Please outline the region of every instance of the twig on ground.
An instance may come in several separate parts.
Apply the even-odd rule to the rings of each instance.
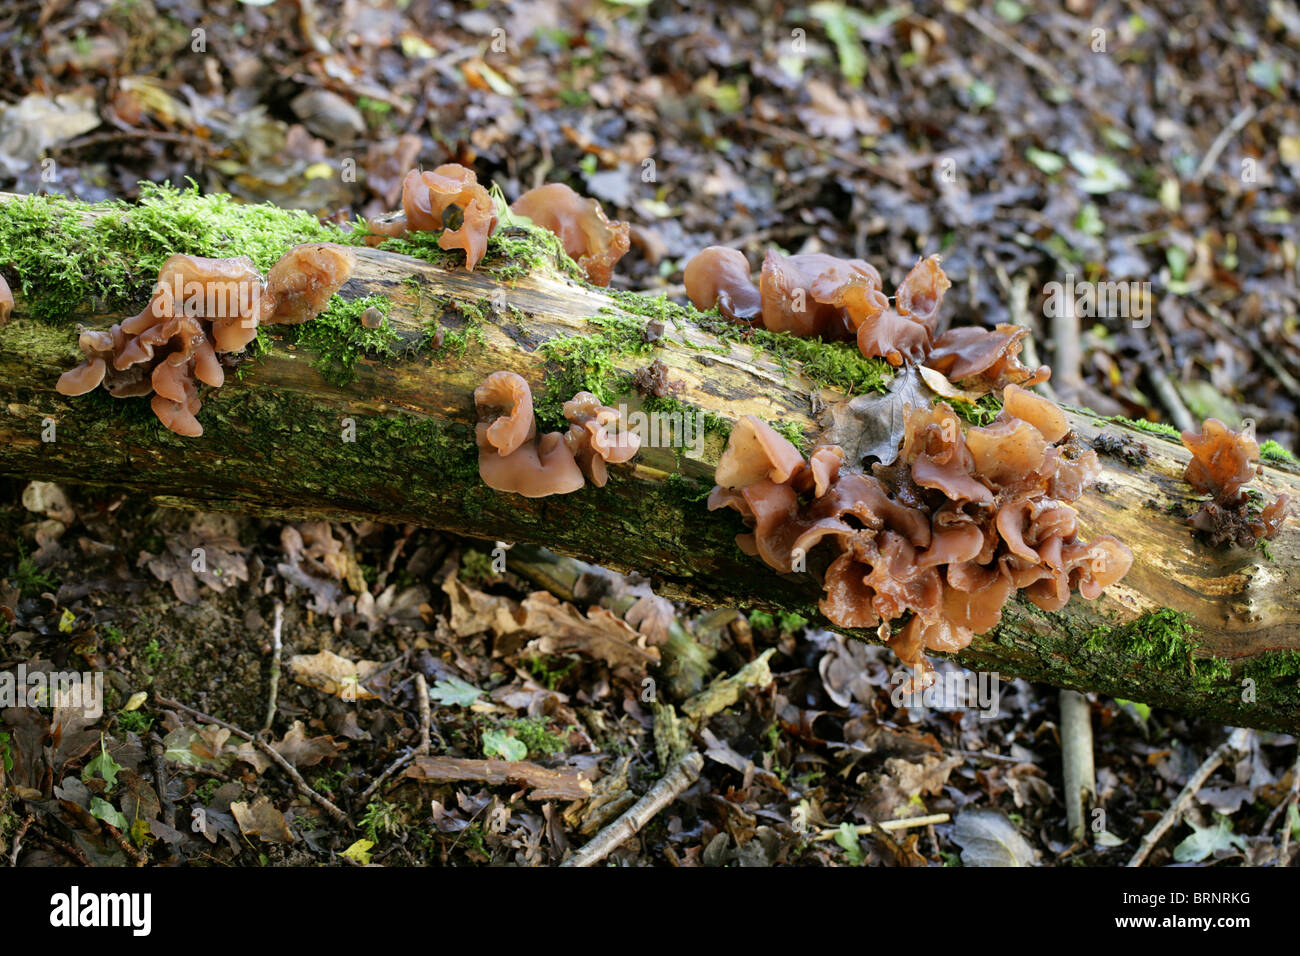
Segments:
[[[1202,182],[1217,162],[1220,156],[1231,140],[1255,117],[1257,110],[1254,104],[1249,104],[1234,116],[1228,125],[1219,134],[1213,142],[1192,177],[1192,182],[1198,185]]]
[[[24,837],[31,825],[37,818],[36,813],[29,813],[23,820],[14,836],[11,850],[9,858],[9,863],[10,867],[16,867],[19,854]]]
[[[37,827],[35,831],[42,840],[65,854],[83,866],[89,868],[91,863],[82,851],[77,847],[65,841],[51,833],[43,827]]]
[[[151,745],[150,749],[155,778],[155,786],[158,792],[161,808],[163,822],[170,828],[174,828],[174,803],[168,794],[168,781],[165,754],[165,746],[161,737],[155,732],[150,734]]]
[[[281,673],[282,645],[282,634],[284,605],[278,599],[275,603],[272,633],[272,659],[270,671],[267,712],[261,734],[270,734],[277,709],[278,689]]]
[[[560,865],[567,867],[587,867],[599,862],[624,842],[632,837],[698,779],[703,766],[703,757],[696,751],[684,757],[639,800],[625,812],[599,832],[594,838]]]
[[[408,763],[416,756],[426,754],[430,751],[431,729],[431,713],[427,681],[423,674],[416,672],[415,679],[417,702],[421,723],[419,742],[413,750],[409,748],[392,762],[370,785],[361,795],[358,801],[358,806],[365,807],[370,799],[389,778]]]
[[[1192,776],[1162,817],[1143,838],[1139,847],[1127,864],[1128,867],[1139,867],[1164,835],[1181,817],[1188,804],[1214,771],[1226,761],[1248,749],[1249,731],[1239,728],[1233,730],[1228,739],[1212,752]]]
[[[1083,841],[1086,830],[1085,810],[1096,794],[1096,785],[1090,705],[1085,696],[1073,690],[1062,690],[1059,695],[1061,714],[1061,734],[1065,795],[1068,826],[1074,841]]]
[[[1300,753],[1298,753],[1296,761],[1292,769],[1292,777],[1288,795],[1271,812],[1264,825],[1262,835],[1270,834],[1279,817],[1285,817],[1290,806],[1300,804]],[[1279,865],[1286,865],[1286,859],[1290,841],[1291,827],[1289,820],[1284,820],[1282,842],[1279,858]]]
[[[865,836],[874,831],[890,832],[925,826],[926,827],[949,822],[951,817],[946,813],[941,813],[924,816],[856,825],[853,829],[858,836]],[[840,832],[840,828],[823,828],[812,838],[812,842],[822,842],[834,839],[836,835]]]
[[[288,774],[300,791],[321,807],[337,822],[351,828],[351,823],[346,814],[330,801],[311,787],[296,769],[280,754],[262,740],[234,725],[189,707],[155,692],[155,699],[161,706],[173,708],[184,712],[199,720],[225,728],[241,738],[250,742]]]
[[[431,711],[427,681],[423,673],[416,672],[415,679],[418,711],[421,720],[419,743],[416,750],[417,754],[427,754],[430,748],[431,728]]]
[[[148,861],[147,856],[132,845],[118,828],[110,824],[103,823],[103,827],[111,835],[121,848],[134,863],[136,867],[144,867]]]

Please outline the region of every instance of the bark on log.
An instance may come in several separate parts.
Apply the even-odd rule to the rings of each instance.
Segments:
[[[646,448],[631,465],[615,466],[609,486],[536,501],[492,492],[477,480],[472,390],[492,370],[517,370],[543,394],[549,366],[538,346],[557,337],[590,333],[599,314],[630,314],[628,305],[539,268],[504,285],[483,271],[449,270],[390,252],[361,248],[357,270],[341,293],[345,298],[382,294],[392,301],[390,320],[411,354],[359,360],[353,382],[333,385],[314,367],[314,356],[271,335],[272,349],[204,398],[202,438],[185,440],[158,427],[144,399],[116,401],[100,392],[69,400],[53,391],[58,375],[78,360],[75,322],[52,325],[32,318],[18,288],[15,314],[0,332],[0,474],[135,489],[166,505],[294,517],[366,518],[423,525],[485,539],[539,544],[604,566],[646,572],[665,596],[690,601],[798,611],[815,620],[819,585],[808,575],[778,575],[734,546],[741,522],[730,510],[710,514],[703,503],[723,441],[712,435],[699,456],[674,448]],[[1199,505],[1181,475],[1188,455],[1172,440],[1074,412],[1071,421],[1085,443],[1104,433],[1144,445],[1150,456],[1139,466],[1103,454],[1104,475],[1078,504],[1084,536],[1112,532],[1131,547],[1137,560],[1125,580],[1095,603],[1076,596],[1062,613],[1045,613],[1018,599],[1007,606],[1003,623],[957,657],[970,667],[1149,703],[1245,726],[1300,732],[1300,536],[1292,523],[1265,553],[1212,551],[1195,540],[1184,517]],[[672,324],[650,355],[610,355],[616,366],[630,373],[656,358],[667,364],[682,401],[730,421],[745,413],[797,423],[810,437],[819,431],[810,399],[831,403],[844,396],[815,386],[799,369],[741,344],[724,345],[703,329]],[[419,349],[432,319],[453,332],[473,330],[464,353]],[[1256,486],[1300,500],[1298,474],[1265,465]],[[74,319],[101,328],[122,317],[87,308]],[[52,419],[57,440],[44,441]],[[484,311],[480,325],[465,317]]]

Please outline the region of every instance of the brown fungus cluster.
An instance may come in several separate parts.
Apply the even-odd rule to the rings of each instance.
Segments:
[[[443,231],[437,245],[444,250],[463,250],[466,255],[466,268],[472,271],[486,253],[488,237],[495,231],[498,221],[495,203],[487,189],[478,182],[474,170],[452,162],[429,171],[411,170],[405,176],[402,186],[402,212],[370,222],[367,244],[377,245],[390,238],[398,238],[412,231],[423,232]]]
[[[579,392],[563,406],[570,430],[537,435],[531,390],[526,380],[514,372],[496,371],[474,390],[474,398],[479,420],[476,429],[480,476],[486,485],[496,490],[534,498],[577,491],[585,485],[584,475],[600,488],[608,482],[607,464],[628,462],[639,449],[640,437],[619,427],[619,412],[602,405],[592,393]]]
[[[1189,520],[1194,529],[1204,534],[1215,547],[1230,544],[1250,546],[1261,540],[1272,540],[1280,531],[1289,511],[1289,496],[1282,494],[1258,511],[1253,507],[1244,487],[1257,476],[1260,450],[1254,434],[1254,423],[1248,419],[1242,429],[1234,432],[1221,421],[1211,418],[1204,422],[1199,433],[1184,430],[1180,438],[1192,456],[1183,476],[1198,493],[1211,496]]]
[[[863,356],[883,358],[896,367],[908,362],[925,364],[972,388],[987,390],[1014,384],[1029,387],[1047,380],[1051,372],[1046,366],[1029,370],[1017,358],[1028,331],[1014,326],[964,327],[937,334],[940,305],[951,284],[935,255],[919,260],[895,291],[892,306],[878,271],[862,259],[841,259],[821,253],[785,256],[770,250],[765,257],[758,286],[751,281],[747,261],[739,251],[718,246],[705,248],[688,262],[684,275],[686,292],[694,305],[703,311],[716,307],[729,320],[758,324],[767,330],[830,340],[855,339]]]
[[[999,621],[1004,604],[1017,591],[1045,611],[1063,609],[1074,589],[1090,600],[1123,577],[1133,562],[1130,550],[1109,534],[1084,542],[1078,536],[1076,500],[1101,470],[1094,451],[1077,454],[1064,442],[1069,430],[1063,411],[1046,399],[1008,384],[1003,411],[990,425],[966,428],[947,404],[908,409],[900,462],[869,475],[845,467],[838,446],[817,446],[806,462],[794,446],[757,418],[748,415],[738,424],[717,467],[709,509],[734,508],[752,530],[737,537],[738,546],[780,572],[803,571],[809,550],[826,541],[833,559],[824,571],[821,610],[834,625],[855,628],[879,627],[904,662],[926,674],[925,651],[956,652]],[[894,632],[892,623],[910,614],[902,629]]]
[[[530,219],[536,226],[547,229],[558,236],[565,251],[583,270],[590,282],[602,286],[609,285],[614,267],[630,248],[629,225],[625,222],[609,220],[597,200],[583,197],[565,184],[550,183],[524,193],[511,206],[512,212]]]
[[[199,383],[219,388],[224,382],[224,371],[217,354],[238,352],[256,337],[259,325],[302,322],[314,317],[349,277],[356,260],[354,251],[325,242],[296,246],[272,267],[267,284],[249,258],[212,259],[179,254],[169,257],[161,266],[149,304],[138,314],[104,330],[82,330],[78,342],[85,361],[61,375],[55,389],[66,396],[82,395],[102,385],[116,399],[152,395],[151,408],[165,427],[186,437],[201,437]]]

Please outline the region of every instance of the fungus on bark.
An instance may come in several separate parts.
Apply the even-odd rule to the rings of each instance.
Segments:
[[[937,338],[925,364],[943,374],[951,381],[964,387],[998,391],[1010,383],[1028,388],[1048,380],[1052,371],[1046,365],[1032,370],[1020,363],[1019,354],[1030,330],[1014,325],[1000,324],[991,330],[982,327],[966,326],[949,329]]]
[[[563,414],[571,424],[564,441],[584,473],[597,487],[603,487],[608,481],[607,463],[623,463],[629,461],[639,449],[641,438],[621,426],[621,416],[617,410],[603,405],[592,393],[583,391],[576,394],[563,407]]]
[[[536,497],[569,493],[584,487],[584,478],[560,431],[537,436],[531,391],[526,380],[514,372],[496,371],[474,390],[474,398],[479,418],[476,428],[480,475],[485,484],[498,491]]]
[[[55,389],[68,397],[84,394],[101,385],[116,398],[152,395],[151,408],[167,429],[187,437],[199,437],[204,432],[196,417],[202,406],[197,384],[221,387],[225,374],[217,355],[241,350],[256,337],[261,322],[299,323],[315,317],[350,274],[356,258],[353,250],[327,243],[310,243],[293,248],[271,268],[271,287],[269,291],[252,261],[246,257],[215,259],[179,254],[170,257],[162,264],[149,302],[141,312],[106,330],[83,330],[77,339],[85,361],[61,375]]]
[[[625,222],[609,220],[598,200],[583,197],[563,183],[550,183],[524,193],[511,206],[511,211],[531,220],[536,226],[547,229],[558,236],[567,254],[576,261],[593,284],[604,286],[609,284],[614,266],[630,248],[629,225]]]
[[[497,225],[496,205],[486,188],[479,184],[474,170],[453,162],[428,171],[410,170],[402,183],[402,213],[368,222],[367,245],[377,245],[390,238],[398,238],[412,231],[432,232],[443,231],[437,245],[444,250],[463,250],[466,255],[466,266],[471,272],[486,253],[487,242]]]
[[[1242,429],[1234,432],[1221,421],[1211,418],[1204,422],[1200,432],[1184,431],[1181,436],[1184,445],[1193,455],[1183,475],[1196,492],[1211,496],[1189,520],[1194,529],[1204,534],[1215,547],[1235,543],[1241,546],[1250,546],[1261,540],[1270,540],[1280,532],[1289,510],[1289,495],[1280,495],[1271,503],[1261,508],[1253,501],[1245,488],[1257,475],[1260,450],[1255,437],[1253,421],[1247,420]]]
[[[314,318],[322,312],[331,298],[350,277],[357,263],[355,250],[332,243],[307,243],[292,247],[268,272],[266,293],[270,308],[264,311],[261,321],[265,324],[299,324]]]
[[[1051,402],[1010,386],[1010,404],[992,424],[965,429],[947,404],[907,409],[903,447],[898,463],[871,476],[845,468],[835,446],[818,446],[808,462],[771,428],[749,415],[738,424],[718,465],[708,507],[738,510],[750,530],[736,539],[741,548],[780,572],[803,571],[808,550],[826,541],[834,556],[822,575],[821,611],[838,627],[880,627],[901,660],[926,675],[925,651],[956,652],[999,621],[1003,604],[1019,589],[1036,606],[1059,611],[1074,589],[1090,600],[1123,577],[1133,562],[1130,550],[1110,535],[1080,541],[1075,510],[1070,506],[1097,472],[1095,452],[1069,459],[1064,415]]]
[[[751,280],[748,262],[743,253],[729,247],[711,246],[702,250],[690,259],[684,270],[683,279],[687,295],[698,310],[707,311],[716,305],[723,316],[733,321],[751,323],[759,317],[761,310],[760,290]]]

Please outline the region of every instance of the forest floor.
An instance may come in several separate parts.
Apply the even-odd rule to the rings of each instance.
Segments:
[[[1029,322],[1059,398],[1108,413],[1175,423],[1215,416],[1294,450],[1300,442],[1296,197],[1300,178],[1300,22],[1292,4],[1069,2],[1048,13],[1019,2],[882,5],[870,15],[844,4],[638,4],[544,0],[491,4],[117,0],[102,4],[19,0],[0,15],[0,190],[132,199],[140,181],[182,183],[342,219],[388,211],[407,167],[466,162],[512,197],[542,181],[564,180],[634,226],[613,286],[681,296],[681,266],[704,245],[731,244],[759,263],[765,248],[861,256],[877,264],[891,289],[922,253],[940,252],[953,283],[945,318]],[[969,700],[951,710],[895,706],[895,658],[795,619],[666,605],[640,581],[559,562],[569,586],[530,559],[424,529],[365,524],[305,524],[168,510],[122,492],[0,480],[0,671],[86,671],[105,675],[103,715],[4,709],[0,750],[0,859],[9,864],[545,864],[559,862],[665,776],[685,747],[705,755],[702,775],[609,859],[623,865],[1122,864],[1227,731],[1213,723],[1105,698],[1092,699],[1100,815],[1081,846],[1069,839],[1063,803],[1058,691],[1004,680],[995,713]],[[1245,754],[1212,774],[1147,863],[1269,864],[1300,853],[1293,736],[1249,732]],[[701,696],[702,680],[611,653],[603,634],[667,627],[680,625],[713,680],[738,676],[733,703]],[[1044,286],[1069,278],[1137,283],[1150,314],[1052,317]],[[475,781],[482,758],[513,765],[508,782]],[[935,817],[933,823],[860,833],[853,827]]]

